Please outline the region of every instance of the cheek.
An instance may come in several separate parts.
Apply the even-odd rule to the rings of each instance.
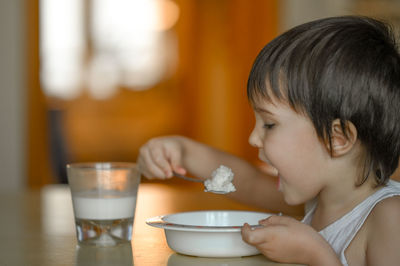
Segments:
[[[296,152],[289,152],[287,155],[281,154],[281,157],[285,156],[287,160],[284,160],[277,166],[280,173],[282,185],[286,202],[289,204],[301,204],[315,197],[320,191],[323,186],[323,175],[326,170],[326,166],[323,155],[318,147],[315,147],[314,150],[299,150]]]
[[[306,177],[321,172],[318,170],[322,165],[323,167],[326,156],[329,155],[325,150],[323,145],[316,136],[308,132],[296,135],[290,132],[284,135],[283,133],[279,135],[279,139],[284,141],[272,141],[268,143],[265,143],[264,152],[268,159],[271,161],[272,165],[276,167],[284,179],[288,178],[296,180],[296,179]]]
[[[309,159],[314,166],[316,164],[311,161],[321,158],[326,152],[323,145],[315,133],[316,132],[306,130],[306,131],[300,133],[295,135],[293,134],[286,136],[286,144],[288,149],[287,152],[291,154],[292,157],[296,157],[297,160],[304,161],[305,164]]]

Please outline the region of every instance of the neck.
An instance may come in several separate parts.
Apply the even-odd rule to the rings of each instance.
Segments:
[[[337,182],[326,187],[317,197],[318,203],[317,207],[315,211],[311,225],[318,231],[319,231],[340,218],[350,211],[378,189],[375,185],[374,179],[371,177],[367,179],[365,183],[357,187],[354,182],[355,179],[348,176],[346,181],[346,177],[342,182]]]

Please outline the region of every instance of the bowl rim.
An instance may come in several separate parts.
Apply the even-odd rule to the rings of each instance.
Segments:
[[[190,225],[180,224],[168,222],[163,219],[173,215],[182,214],[198,213],[209,212],[226,212],[237,213],[241,212],[246,213],[252,213],[266,215],[264,216],[268,217],[274,214],[270,213],[256,211],[234,210],[203,210],[201,211],[191,211],[174,213],[152,217],[146,220],[146,224],[154,227],[161,228],[166,230],[185,231],[208,232],[237,232],[241,231],[242,225],[238,226],[212,226]],[[251,228],[261,227],[261,225],[257,224],[250,224]]]

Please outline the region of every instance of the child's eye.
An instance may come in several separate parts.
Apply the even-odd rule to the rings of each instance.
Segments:
[[[276,125],[272,123],[270,124],[266,123],[262,126],[266,129],[271,129]]]

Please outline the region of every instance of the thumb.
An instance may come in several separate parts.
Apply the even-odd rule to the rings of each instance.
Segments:
[[[178,153],[172,153],[170,157],[170,161],[171,167],[173,171],[179,174],[185,175],[187,171],[186,170],[185,168],[181,166],[181,155]]]
[[[257,245],[265,241],[265,240],[262,233],[261,235],[259,232],[260,229],[257,229],[251,228],[249,224],[245,223],[242,228],[241,232],[243,241],[251,245]]]

